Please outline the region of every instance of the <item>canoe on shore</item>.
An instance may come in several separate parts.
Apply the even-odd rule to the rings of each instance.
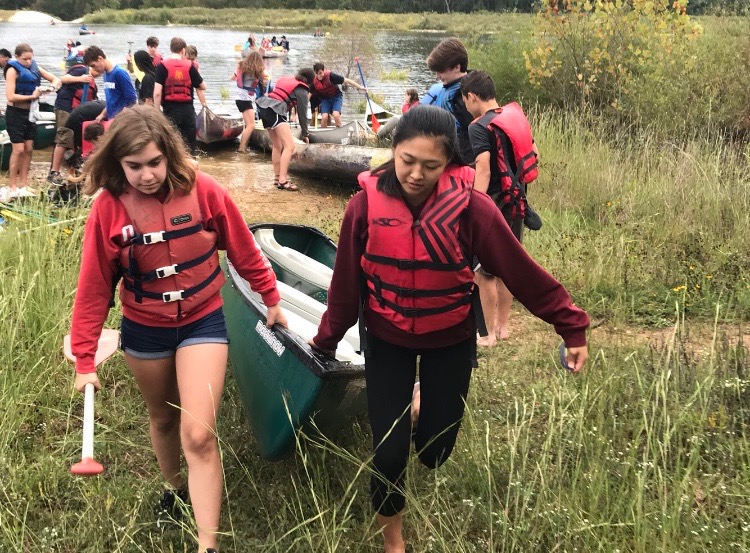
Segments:
[[[248,144],[252,148],[266,152],[270,152],[272,148],[272,143],[267,131],[263,126],[262,121],[256,119],[256,125],[249,139]],[[298,124],[292,124],[291,127],[292,134],[295,139],[299,139],[301,135],[301,130]]]
[[[196,137],[199,142],[206,144],[211,144],[222,142],[231,141],[235,139],[241,134],[244,127],[244,123],[241,115],[237,112],[230,113],[229,111],[219,108],[212,110],[205,106],[196,116]]]
[[[311,126],[309,129],[310,137],[309,139],[311,144],[323,143],[347,145],[350,144],[364,145],[368,136],[373,136],[368,127],[359,121],[354,120],[339,127],[316,128]]]
[[[309,144],[297,143],[290,164],[290,171],[316,178],[322,178],[355,183],[359,173],[376,168],[391,158],[392,154],[390,149],[351,145],[329,144]]]
[[[265,325],[267,310],[260,298],[227,260],[222,261],[228,278],[222,290],[227,328],[230,340],[229,353],[245,412],[262,457],[276,459],[293,449],[298,430],[315,428],[329,438],[333,438],[351,423],[352,418],[366,411],[366,394],[364,376],[364,358],[358,354],[359,338],[356,326],[349,331],[337,350],[335,360],[323,357],[312,350],[306,342],[316,334],[325,306],[337,246],[324,234],[311,227],[282,224],[259,224],[250,226],[258,244],[271,263],[277,275],[277,284],[290,329],[278,327],[269,330]]]
[[[54,113],[54,106],[44,102],[40,102],[40,118],[36,122],[36,132],[34,140],[34,149],[44,149],[54,144],[56,129],[56,125]],[[10,151],[12,148],[10,140],[5,133],[0,138],[0,170],[7,171],[9,167]],[[5,114],[0,115],[0,131],[6,131],[6,125]]]

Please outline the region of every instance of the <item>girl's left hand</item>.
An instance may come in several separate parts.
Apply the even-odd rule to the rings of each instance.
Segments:
[[[271,328],[274,324],[278,324],[283,327],[288,329],[288,323],[286,318],[282,310],[278,304],[267,308],[267,318],[266,327]]]

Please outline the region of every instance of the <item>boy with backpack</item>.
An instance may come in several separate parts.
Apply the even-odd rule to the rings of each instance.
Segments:
[[[517,239],[522,240],[524,224],[532,230],[538,230],[541,226],[541,219],[529,206],[526,197],[526,185],[537,178],[537,164],[538,152],[532,136],[529,122],[520,106],[514,102],[500,108],[495,96],[495,86],[491,77],[484,71],[472,71],[462,78],[460,87],[463,100],[467,110],[476,118],[469,126],[468,132],[476,163],[474,189],[486,193],[494,200]],[[482,270],[481,266],[476,266],[476,278],[489,335],[478,339],[478,345],[492,347],[498,339],[508,338],[508,321],[513,297],[500,279]]]

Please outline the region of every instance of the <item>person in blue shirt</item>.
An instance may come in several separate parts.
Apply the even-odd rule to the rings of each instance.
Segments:
[[[103,76],[106,107],[102,113],[95,120],[99,123],[105,119],[112,119],[125,108],[136,104],[138,95],[127,71],[106,58],[105,53],[97,46],[91,46],[86,49],[84,56],[84,64]]]

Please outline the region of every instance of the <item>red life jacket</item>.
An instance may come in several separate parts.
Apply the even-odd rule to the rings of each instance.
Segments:
[[[167,77],[164,84],[164,100],[175,102],[193,102],[192,89],[192,81],[190,75],[190,70],[192,66],[192,61],[185,59],[179,59],[169,58],[162,61],[162,65],[167,69]]]
[[[237,87],[244,90],[248,92],[250,96],[255,96],[260,79],[255,79],[244,76],[247,75],[238,68],[235,75],[236,83]]]
[[[366,191],[368,204],[368,240],[361,264],[366,281],[369,307],[402,330],[417,334],[423,334],[451,327],[465,320],[469,315],[473,286],[473,272],[459,242],[459,219],[468,205],[474,178],[473,168],[452,166],[445,169],[423,209],[419,220],[414,221],[411,212],[402,199],[389,196],[377,190],[377,176],[367,172],[359,175],[360,186]]]
[[[268,97],[285,102],[289,109],[296,106],[296,100],[292,95],[295,89],[300,86],[304,87],[308,91],[309,87],[305,82],[297,80],[295,77],[287,76],[281,76],[276,82],[272,91],[268,93]]]
[[[331,70],[325,70],[323,79],[321,80],[315,78],[313,82],[313,92],[317,97],[324,98],[332,98],[342,93],[337,84],[332,83],[330,79]]]
[[[133,227],[124,227],[123,234],[127,240],[118,260],[123,271],[123,281],[120,293],[122,303],[147,314],[156,321],[179,321],[198,309],[218,293],[225,280],[219,264],[216,233],[204,228],[195,188],[187,195],[176,190],[170,200],[162,204],[155,195],[144,194],[130,186],[119,198],[125,207]]]
[[[76,85],[76,89],[72,98],[72,108],[74,109],[80,105],[80,104],[95,100],[97,98],[98,88],[93,78],[90,82]],[[68,74],[73,68],[80,67],[84,67],[88,72],[88,69],[85,65],[77,64],[68,69]]]
[[[498,153],[497,160],[500,175],[501,187],[500,198],[505,205],[512,204],[511,215],[512,219],[524,219],[526,211],[526,185],[538,177],[537,156],[533,148],[533,139],[529,122],[519,104],[513,102],[495,110],[496,114],[488,124],[488,128],[494,131]]]

